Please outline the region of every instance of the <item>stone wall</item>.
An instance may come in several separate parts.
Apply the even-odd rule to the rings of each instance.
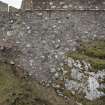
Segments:
[[[18,10],[18,9],[12,6],[9,6],[9,12],[17,12]]]
[[[105,1],[103,0],[33,0],[33,8],[36,9],[65,9],[76,10],[87,9],[85,10],[94,9],[105,9]]]
[[[32,0],[22,0],[22,2],[21,9],[24,10],[32,10],[33,9],[33,5],[32,2],[33,4]]]
[[[60,64],[62,64],[64,55],[67,51],[73,51],[75,50],[75,46],[78,46],[78,40],[82,40],[93,39],[97,37],[104,38],[105,36],[105,28],[104,24],[105,20],[105,13],[102,11],[74,11],[76,12],[70,11],[35,11],[33,12],[25,12],[21,14],[23,15],[17,14],[9,14],[9,18],[7,15],[5,18],[1,17],[3,23],[4,22],[2,27],[1,30],[1,34],[0,39],[7,40],[12,40],[18,47],[21,51],[23,55],[19,55],[18,59],[16,59],[16,63],[18,60],[19,65],[23,66],[25,70],[27,70],[31,76],[32,75],[34,76],[33,77],[39,80],[50,80],[52,74],[50,72],[54,69]],[[15,58],[14,61],[15,63]]]
[[[12,45],[19,49],[20,53],[16,53],[16,58],[11,59],[10,60],[11,56],[9,56],[10,57],[8,61],[9,62],[14,65],[14,64],[25,69],[29,74],[31,76],[35,79],[42,83],[43,81],[48,83],[48,87],[50,83],[58,78],[60,74],[57,73],[61,70],[60,65],[62,68],[63,64],[67,64],[67,60],[65,60],[65,54],[69,51],[75,51],[79,46],[79,41],[83,40],[86,41],[89,39],[93,40],[97,38],[105,39],[105,14],[102,1],[98,4],[98,1],[94,0],[93,4],[95,1],[95,5],[93,5],[91,9],[85,10],[82,8],[70,10],[66,10],[66,7],[64,10],[60,9],[52,10],[53,9],[48,10],[42,6],[43,10],[41,8],[41,10],[35,6],[34,11],[22,11],[18,13],[0,12],[0,42],[7,43],[11,43],[12,41]],[[73,1],[73,3],[77,3],[80,8],[82,4],[82,6],[87,7],[81,3],[86,3],[81,0],[76,2]],[[74,9],[75,6],[72,4]],[[55,6],[58,2],[54,4]],[[8,57],[8,52],[7,54],[6,56]],[[93,7],[95,6],[95,10]],[[49,4],[52,5],[52,3]]]
[[[0,12],[17,12],[19,10],[17,9],[16,8],[12,6],[7,6],[9,5],[0,1]]]
[[[55,10],[59,9],[70,10],[104,10],[105,8],[105,1],[103,0],[23,0],[22,7],[23,10],[32,9],[45,9],[49,10],[47,9]]]
[[[77,11],[72,11],[68,10],[64,11],[58,10],[54,11],[50,11],[42,10],[44,11],[38,10],[36,10],[32,12],[23,12],[21,16],[20,13],[0,13],[0,31],[0,39],[5,41],[6,40],[12,40],[21,50],[23,54],[17,61],[21,62],[19,65],[24,66],[25,70],[29,71],[29,73],[39,80],[47,80],[53,75],[49,72],[53,69],[51,68],[56,68],[57,65],[63,62],[63,55],[65,52],[75,50],[75,46],[78,46],[77,41],[82,39],[84,40],[89,39],[93,39],[96,37],[100,37],[104,38],[105,36],[105,12],[100,10],[98,11]]]
[[[8,11],[8,4],[4,3],[0,1],[0,11]]]

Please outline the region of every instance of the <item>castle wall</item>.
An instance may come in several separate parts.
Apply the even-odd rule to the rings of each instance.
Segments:
[[[32,9],[33,6],[33,9],[50,9],[55,10],[59,9],[74,10],[96,10],[94,9],[100,10],[104,10],[105,8],[105,1],[103,0],[23,0],[22,6],[24,10],[27,9]]]
[[[70,1],[73,3],[68,2],[65,0],[65,4],[63,4],[63,0],[56,1],[54,0],[53,3],[50,1],[50,3],[46,0],[46,2],[44,3],[38,0],[37,2],[33,2],[33,6],[35,10],[31,11],[22,11],[18,13],[6,12],[0,12],[0,44],[4,43],[4,44],[8,45],[8,43],[12,43],[13,47],[15,46],[19,51],[19,53],[17,53],[15,57],[13,56],[9,56],[9,60],[7,61],[11,64],[14,64],[20,67],[28,72],[30,76],[32,76],[35,80],[44,81],[49,81],[50,84],[53,78],[54,79],[59,78],[59,77],[62,72],[61,68],[58,67],[60,66],[64,67],[64,64],[68,64],[67,58],[66,60],[65,57],[65,53],[71,51],[75,51],[79,46],[79,42],[82,40],[86,41],[89,39],[93,40],[98,38],[103,39],[105,39],[105,13],[103,0],[99,0],[101,1],[99,2],[96,0],[87,0],[91,2],[92,4],[93,5],[89,6],[89,2],[87,4],[86,0],[77,0],[79,1],[74,0]],[[31,7],[30,6],[25,4],[26,8],[22,8],[27,10],[27,7]],[[70,10],[67,5],[72,5]],[[11,55],[14,55],[13,51]],[[79,5],[77,6],[75,8],[75,5]],[[8,53],[7,55],[5,54],[8,58]],[[2,51],[2,47],[0,50]],[[16,50],[15,47],[14,50]]]
[[[16,7],[8,6],[8,4],[1,2],[0,3],[0,12],[17,12],[19,10],[15,8]]]
[[[50,72],[54,67],[55,69],[57,64],[62,64],[63,60],[63,54],[67,52],[68,51],[74,51],[76,46],[78,46],[78,41],[81,40],[93,39],[97,37],[100,38],[105,38],[105,12],[101,11],[36,11],[32,12],[23,12],[22,15],[16,14],[8,14],[0,15],[0,20],[5,23],[0,24],[2,25],[0,29],[0,39],[4,39],[6,40],[13,41],[17,47],[21,50],[22,54],[19,55],[18,59],[14,60],[26,70],[28,71],[30,75],[32,75],[38,80],[50,80],[51,75]]]
[[[1,2],[0,3],[0,11],[8,11],[8,4]]]
[[[18,9],[12,6],[9,6],[9,12],[17,12],[18,10]]]
[[[44,10],[35,10],[31,12],[29,11],[19,13],[21,14],[16,14],[6,13],[8,14],[1,13],[0,16],[1,25],[0,30],[0,39],[4,39],[4,41],[6,40],[13,41],[17,47],[21,50],[21,53],[18,58],[13,60],[19,63],[18,64],[22,66],[26,70],[28,71],[30,75],[32,75],[38,80],[50,80],[51,76],[50,70],[55,69],[56,69],[56,65],[61,64],[61,66],[64,59],[64,54],[69,51],[74,51],[76,47],[77,45],[78,47],[78,41],[83,40],[99,38],[101,38],[105,39],[105,13],[104,11],[100,9],[101,10],[86,10],[88,11],[78,10],[74,11],[68,10],[61,11],[61,10],[48,11]]]
[[[23,0],[22,3],[21,7],[23,11],[24,10],[32,10],[33,9],[33,5],[32,2],[33,4],[32,0]]]

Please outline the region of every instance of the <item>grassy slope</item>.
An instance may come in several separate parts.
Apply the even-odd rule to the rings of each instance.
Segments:
[[[15,75],[14,74],[15,67],[12,66],[8,64],[2,63],[0,61],[0,105],[65,105],[65,102],[63,98],[57,96],[55,92],[52,88],[47,88],[43,87],[40,85],[35,81],[29,79],[25,79],[19,78]]]

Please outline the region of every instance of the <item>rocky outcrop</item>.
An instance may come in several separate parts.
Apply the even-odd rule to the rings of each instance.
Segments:
[[[101,91],[104,87],[104,83],[102,83],[100,82],[104,80],[105,72],[104,68],[103,70],[98,70],[98,72],[97,73],[93,72],[91,72],[88,70],[92,67],[90,67],[90,64],[89,64],[84,61],[80,62],[82,61],[76,60],[76,61],[70,58],[69,59],[68,61],[72,63],[74,65],[72,65],[73,67],[71,69],[71,75],[69,75],[71,79],[68,80],[68,78],[65,82],[65,85],[66,89],[70,90],[72,93],[73,94],[80,94],[82,95],[89,100],[93,100],[99,98],[103,96],[105,96],[105,93],[102,91]]]

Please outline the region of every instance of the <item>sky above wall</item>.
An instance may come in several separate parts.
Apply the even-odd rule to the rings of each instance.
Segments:
[[[20,8],[21,5],[21,1],[23,0],[0,0],[1,1],[9,4],[9,6],[13,6],[17,8]]]

